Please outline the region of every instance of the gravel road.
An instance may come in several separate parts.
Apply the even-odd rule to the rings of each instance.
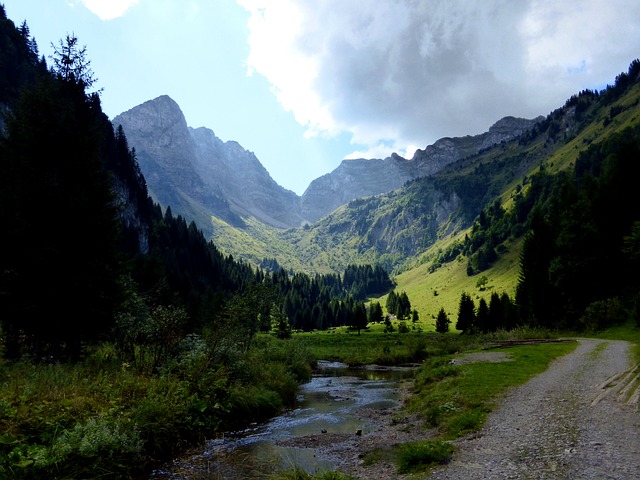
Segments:
[[[547,371],[509,393],[493,411],[483,429],[471,437],[465,437],[456,441],[457,451],[450,464],[433,470],[428,478],[432,480],[519,479],[599,479],[631,480],[640,478],[640,415],[638,411],[638,367],[632,368],[629,362],[629,344],[625,342],[588,339],[579,339],[579,345],[574,352],[554,361]]]

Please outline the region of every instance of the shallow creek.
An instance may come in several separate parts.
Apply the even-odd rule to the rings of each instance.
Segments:
[[[207,441],[200,452],[176,460],[164,468],[153,473],[151,479],[192,479],[196,480],[254,478],[279,468],[299,467],[311,473],[321,470],[335,470],[335,462],[328,456],[322,454],[330,440],[358,434],[366,435],[370,426],[355,413],[364,409],[372,410],[392,408],[398,404],[399,398],[398,386],[400,381],[413,376],[414,368],[408,367],[385,368],[372,366],[360,369],[349,369],[343,364],[332,362],[319,362],[319,367],[310,382],[302,385],[298,395],[296,407],[268,421],[239,432],[228,432],[222,437]]]

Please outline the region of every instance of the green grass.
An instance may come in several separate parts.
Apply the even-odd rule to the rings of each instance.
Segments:
[[[397,469],[399,474],[407,474],[421,471],[435,465],[448,463],[454,452],[454,448],[452,444],[439,440],[427,440],[429,441],[411,442],[397,446]]]
[[[435,319],[442,306],[451,321],[451,330],[455,328],[461,292],[468,292],[477,305],[481,297],[488,303],[493,292],[500,294],[506,292],[513,299],[520,269],[519,262],[521,239],[511,243],[509,250],[499,258],[491,268],[479,275],[467,276],[467,257],[446,264],[432,273],[429,272],[429,262],[402,273],[394,278],[397,284],[396,292],[406,292],[410,300],[412,307],[418,311],[420,320],[420,327],[425,331],[435,331]],[[484,275],[489,279],[486,286],[482,291],[475,286],[480,275]],[[383,307],[386,303],[386,295],[371,301],[379,301]]]
[[[479,363],[455,366],[451,364],[452,356],[446,356],[434,358],[421,368],[416,377],[415,392],[410,401],[409,409],[422,415],[428,428],[436,428],[442,439],[453,439],[468,432],[476,431],[483,425],[487,415],[492,409],[496,400],[510,388],[524,383],[547,368],[551,360],[572,351],[576,346],[575,342],[530,345],[492,350],[507,353],[512,361],[500,363]]]
[[[478,340],[479,337],[472,337],[455,334],[442,334],[418,332],[399,333],[397,330],[391,333],[383,333],[381,326],[376,325],[373,331],[364,331],[359,335],[355,332],[350,332],[345,328],[339,328],[324,332],[304,333],[295,333],[291,340],[292,344],[309,351],[315,359],[343,362],[351,366],[359,366],[368,364],[391,365],[399,365],[405,363],[421,362],[428,358],[446,355],[469,349],[479,348],[484,344],[484,340]]]
[[[358,366],[368,364],[395,365],[420,361],[427,355],[427,346],[432,342],[427,335],[418,333],[400,333],[396,332],[386,334],[376,327],[371,331],[363,331],[360,335],[345,328],[337,328],[326,332],[300,333],[294,335],[291,341],[295,344],[301,344],[312,353],[313,357],[317,359],[342,362],[352,366]]]
[[[336,471],[323,471],[312,474],[307,472],[300,468],[293,468],[295,469],[280,471],[269,477],[269,480],[353,480],[353,477],[344,474]]]

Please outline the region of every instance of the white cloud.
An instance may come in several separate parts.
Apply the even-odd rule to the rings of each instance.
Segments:
[[[81,0],[84,6],[93,13],[103,20],[112,20],[125,14],[128,9],[137,4],[140,0]]]
[[[520,0],[484,0],[480,2],[456,0],[319,0],[312,2],[289,0],[236,0],[250,13],[248,70],[262,75],[269,81],[278,100],[311,135],[350,132],[354,144],[365,146],[353,155],[376,152],[383,157],[382,150],[409,145],[425,146],[441,137],[480,133],[506,114],[532,118],[561,106],[568,97],[581,90],[612,82],[640,52],[640,3],[636,0]]]

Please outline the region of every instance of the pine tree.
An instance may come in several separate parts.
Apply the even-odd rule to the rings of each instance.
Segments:
[[[358,331],[359,335],[361,330],[367,328],[367,315],[366,310],[363,303],[359,302],[355,302],[351,315],[351,322],[350,326]]]
[[[449,326],[451,322],[448,317],[443,306],[438,313],[435,324],[436,332],[441,333],[447,333],[449,330]]]
[[[411,314],[411,304],[407,295],[406,292],[402,292],[397,298],[397,302],[396,315],[400,320],[406,320]]]
[[[462,331],[462,333],[470,333],[474,327],[475,323],[475,306],[473,301],[469,295],[463,292],[460,299],[459,306],[458,316],[456,324],[456,329]]]
[[[480,298],[478,308],[477,308],[475,325],[477,329],[483,333],[488,333],[489,315],[489,310],[486,302],[484,298]]]
[[[487,330],[491,332],[494,332],[500,328],[505,328],[505,324],[504,309],[501,299],[497,292],[493,292],[490,298],[488,315]]]
[[[392,315],[396,315],[398,308],[398,297],[394,291],[393,290],[389,292],[386,303],[386,308],[388,313]]]
[[[383,320],[383,312],[380,303],[374,302],[369,306],[368,321],[370,323],[381,323]]]

